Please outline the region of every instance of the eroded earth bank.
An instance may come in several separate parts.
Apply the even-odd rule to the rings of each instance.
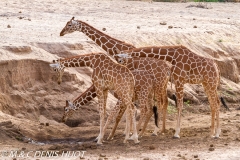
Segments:
[[[197,159],[230,159],[235,160],[240,159],[240,75],[240,3],[208,3],[209,9],[197,8],[194,3],[171,3],[128,1],[94,1],[64,0],[47,2],[42,0],[35,0],[30,3],[26,0],[16,1],[12,0],[8,1],[2,0],[0,4],[1,8],[0,13],[0,135],[0,159],[13,159],[4,155],[2,151],[22,151],[26,153],[30,151],[56,151],[61,154],[67,151],[85,151],[84,159]],[[49,65],[54,59],[68,57],[85,53],[104,51],[84,34],[76,32],[62,37],[58,36],[61,30],[72,16],[89,24],[109,35],[138,47],[158,45],[184,45],[199,55],[215,59],[221,71],[221,85],[218,91],[219,95],[224,97],[231,111],[221,107],[220,119],[222,131],[219,139],[210,138],[210,110],[207,98],[201,85],[186,85],[184,93],[184,106],[182,117],[180,139],[172,139],[176,122],[176,108],[171,96],[174,92],[174,86],[168,85],[168,92],[169,102],[167,120],[167,133],[156,136],[150,136],[154,128],[153,118],[149,124],[146,132],[137,145],[132,142],[123,145],[123,133],[125,122],[123,118],[116,132],[114,139],[110,141],[105,141],[103,145],[99,146],[93,141],[99,133],[99,120],[97,98],[90,102],[75,113],[65,124],[61,122],[66,99],[73,101],[91,85],[91,68],[72,68],[65,71],[62,85],[57,84],[57,76]],[[42,158],[38,156],[34,159],[79,159],[79,157],[64,157],[58,156],[47,158],[45,153]],[[109,95],[107,109],[108,113],[116,103],[116,99]],[[107,128],[106,136],[110,133],[112,125]],[[33,159],[26,157],[18,157],[15,159]]]

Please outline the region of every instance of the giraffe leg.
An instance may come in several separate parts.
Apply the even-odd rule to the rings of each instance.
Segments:
[[[104,121],[106,106],[106,99],[105,99],[108,92],[109,91],[102,91],[98,89],[96,89],[96,92],[98,96],[99,106],[100,122],[100,132],[98,137],[97,138],[97,144],[100,144],[101,145],[103,141],[104,133]]]
[[[114,139],[113,138],[114,134],[119,123],[126,109],[126,107],[121,105],[118,101],[119,104],[116,105],[119,105],[120,108],[117,116],[115,122],[114,126],[112,130],[107,139],[108,140]]]
[[[112,110],[109,116],[108,117],[104,127],[104,134],[106,130],[106,129],[108,125],[112,120],[114,116],[118,113],[118,117],[119,116],[120,108],[119,101],[118,101],[114,108]]]
[[[162,114],[163,110],[163,103],[164,99],[163,101],[164,96],[163,98],[162,94],[157,94],[158,110],[157,110],[159,118],[157,123],[158,125],[159,126],[160,122],[160,115]],[[157,136],[158,130],[159,132],[159,127],[156,126],[155,125],[154,133],[153,131],[152,136]],[[165,128],[165,121],[163,121],[164,125],[163,123],[164,130]]]
[[[148,123],[147,118],[148,120],[148,114],[152,114],[148,112],[150,111],[149,110],[152,106],[152,92],[151,94],[152,90],[152,87],[148,87],[146,91],[142,91],[140,95],[139,93],[140,107],[141,110],[140,115],[140,120],[139,120],[137,129],[139,132],[139,130],[141,126],[142,122],[144,122],[143,125],[143,127],[141,131],[140,132],[139,136],[141,137],[143,134]],[[152,109],[151,110],[152,112]]]
[[[128,138],[129,140],[130,128],[130,118],[129,120],[130,116],[130,112],[129,114],[130,110],[129,106],[127,106],[126,113],[126,125],[125,132],[126,130],[124,142],[122,143],[127,143]]]
[[[146,96],[144,99],[144,95],[140,95],[138,96],[139,98],[140,112],[140,118],[137,125],[137,131],[139,131],[141,127],[142,122],[144,122],[145,117],[146,119],[147,107],[148,107],[147,104],[148,100]]]
[[[219,117],[220,101],[218,97],[216,89],[207,89],[209,88],[204,86],[207,86],[203,84],[206,92],[208,96],[209,104],[210,102],[211,114],[211,131],[210,133],[212,137],[219,138],[221,130],[220,128]],[[216,119],[216,130],[215,127],[215,117]]]
[[[163,123],[162,121],[163,125],[162,123],[162,129],[161,133],[165,133],[166,129],[166,116],[167,112],[168,102],[167,92],[166,91],[167,91],[165,88],[165,93],[163,94],[162,95],[163,102],[162,106],[163,104],[162,113],[162,119]]]
[[[152,110],[150,109],[149,108],[146,114],[146,117],[144,121],[144,124],[140,133],[139,132],[139,136],[142,136],[150,119],[153,114]]]
[[[175,130],[175,134],[174,134],[173,138],[180,138],[179,134],[180,132],[180,127],[181,115],[183,104],[183,84],[181,83],[176,82],[178,83],[176,86],[176,90],[177,104],[178,110],[177,121],[177,125]]]
[[[137,131],[136,124],[135,113],[136,109],[133,103],[132,103],[128,106],[129,108],[129,113],[128,111],[129,115],[129,119],[131,119],[133,126],[133,134],[130,139],[131,140],[135,141],[133,142],[135,143],[139,143]],[[127,138],[127,135],[126,136]]]

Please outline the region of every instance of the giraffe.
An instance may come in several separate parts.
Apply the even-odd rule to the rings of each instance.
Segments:
[[[128,50],[119,52],[120,55],[124,57],[147,57],[164,60],[168,61],[172,64],[171,73],[171,78],[173,78],[175,85],[177,101],[178,112],[176,129],[175,130],[174,138],[180,138],[179,134],[180,132],[180,127],[181,113],[183,105],[183,92],[185,83],[196,84],[202,84],[207,95],[210,104],[211,112],[211,129],[210,133],[212,137],[218,138],[221,131],[219,121],[219,117],[220,101],[217,92],[217,88],[220,83],[220,75],[218,67],[214,60],[208,58],[202,57],[196,54],[187,48],[183,46],[154,46],[152,47],[145,47]],[[216,119],[216,129],[215,126],[215,117]]]
[[[149,106],[152,102],[148,102],[153,98],[153,94],[149,95],[150,91],[154,87],[154,92],[156,92],[156,100],[158,104],[158,115],[162,114],[163,115],[162,119],[163,123],[162,128],[162,132],[165,132],[165,122],[168,103],[167,95],[166,91],[168,79],[169,79],[170,69],[169,65],[165,62],[161,60],[157,60],[149,58],[130,58],[126,59],[116,56],[115,58],[119,63],[123,64],[132,71],[135,79],[135,92],[136,97],[135,100],[138,99],[141,112],[140,119],[137,126],[137,130],[139,130],[142,122],[145,122],[141,131],[139,135],[142,136],[149,120],[152,115],[152,110],[151,106]],[[119,108],[121,105],[119,100],[106,121],[104,132],[108,124],[112,119],[116,113],[119,113],[117,117],[116,116],[116,121],[111,133],[108,138],[108,140],[112,138],[115,132],[117,126],[125,110],[126,109]],[[71,116],[73,112],[81,107],[82,101],[81,95],[74,100],[73,103],[68,103],[64,109],[63,121],[65,121],[67,117]],[[156,127],[152,135],[157,135],[158,127]],[[117,95],[113,95],[117,98]]]
[[[151,104],[152,96],[153,84],[155,81],[154,77],[149,72],[140,70],[138,71],[132,71],[135,81],[135,100],[139,100],[140,108],[147,110],[150,110],[149,112],[151,113]],[[114,127],[113,131],[112,131],[111,135],[113,135],[119,122],[120,121],[122,116],[126,109],[127,108],[123,105],[121,100],[118,100],[118,101],[114,108],[112,109],[110,114],[108,117],[103,129],[105,134],[105,132],[107,127],[110,122],[111,122],[114,116],[118,113]],[[64,108],[64,114],[62,120],[63,122],[77,110],[81,107],[81,102],[82,102],[81,98],[78,98],[73,101],[73,103],[69,101],[66,101],[66,105]],[[141,112],[141,113],[140,119],[144,119],[141,117],[143,117],[142,113],[146,113],[145,112]],[[119,98],[115,93],[114,96],[118,99],[120,99]],[[139,130],[138,127],[137,130]],[[139,122],[138,125],[139,127]]]
[[[120,50],[129,50],[135,48],[133,45],[129,44],[111,37],[105,34],[86,23],[82,21],[78,20],[74,20],[74,17],[72,17],[70,21],[67,22],[65,26],[60,33],[60,36],[64,36],[64,35],[72,33],[76,31],[79,31],[83,33],[93,40],[93,41],[106,51],[108,54],[113,55],[115,54],[116,49]],[[78,97],[80,99],[78,100],[81,105],[84,105],[91,100],[96,97],[95,91],[96,92],[94,85],[91,85],[85,92]],[[81,102],[79,101],[82,100]]]
[[[129,50],[135,48],[133,45],[118,40],[107,35],[93,27],[86,23],[82,21],[78,20],[74,20],[73,16],[72,19],[66,23],[65,27],[64,27],[60,33],[60,36],[64,36],[65,34],[69,34],[75,32],[75,31],[79,31],[85,34],[101,47],[109,54],[112,56],[116,54],[116,50]],[[82,101],[80,102],[83,106],[86,102],[87,104],[86,98],[89,102],[93,97],[94,99],[94,96],[87,97],[87,95],[94,95],[95,90],[93,84],[89,89],[76,99],[73,101]],[[131,69],[132,70],[138,69],[140,66],[143,70],[147,70],[142,66],[147,65],[148,65],[149,62],[143,59],[142,60],[138,60],[138,62],[136,62]],[[164,72],[163,73],[167,72],[167,68],[162,67],[162,71],[160,68],[160,72]],[[163,121],[163,127],[162,131],[166,130],[165,129],[165,121]],[[121,119],[121,114],[115,119],[119,120],[119,116]],[[113,128],[116,128],[116,124],[115,122],[115,127]],[[166,69],[166,71],[163,70]],[[167,78],[166,75],[165,78]],[[161,79],[164,80],[164,78]],[[156,134],[156,132],[153,133]],[[159,62],[162,63],[164,62]],[[141,66],[138,65],[140,64]]]
[[[162,128],[161,132],[164,133],[165,131],[165,124],[167,108],[168,104],[167,91],[167,84],[170,76],[170,65],[165,62],[161,60],[157,60],[150,58],[127,58],[116,55],[113,57],[120,63],[124,65],[129,69],[132,71],[142,70],[146,70],[147,71],[154,77],[155,77],[154,88],[155,95],[154,99],[156,99],[158,108],[158,115],[162,114]],[[144,124],[139,136],[142,136],[148,123],[148,122],[153,114],[152,109],[150,110],[146,108],[145,111],[142,109],[140,110],[142,111],[143,110],[143,113],[141,112],[141,115],[140,119],[138,123],[137,128],[139,131],[142,121],[144,121]],[[154,131],[152,135],[157,135],[157,133],[159,129],[156,125]],[[115,130],[113,130],[109,137],[110,138],[112,138],[114,131]],[[159,124],[159,122],[156,123]]]
[[[59,60],[58,63],[50,64],[51,68],[52,66],[58,74],[58,83],[60,84],[62,80],[62,77],[65,67],[90,67],[94,70],[91,78],[96,90],[96,93],[98,97],[99,106],[100,122],[100,132],[98,138],[97,144],[102,144],[104,133],[103,129],[106,106],[106,102],[108,90],[112,90],[118,95],[122,102],[126,107],[127,116],[126,121],[127,132],[125,136],[124,143],[126,143],[129,138],[130,130],[129,123],[129,119],[133,124],[133,136],[131,137],[135,143],[139,143],[138,138],[136,127],[135,114],[135,107],[132,102],[134,98],[134,88],[135,82],[134,78],[132,74],[128,68],[113,61],[110,57],[103,53],[94,53],[90,54],[86,54],[82,55]]]

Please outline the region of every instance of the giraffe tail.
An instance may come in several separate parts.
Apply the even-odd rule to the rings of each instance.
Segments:
[[[157,108],[154,104],[153,109],[154,116],[155,124],[158,128],[158,115]]]
[[[220,97],[221,103],[223,104],[224,108],[226,108],[229,112],[230,110],[228,106],[227,106],[225,101],[223,97]]]

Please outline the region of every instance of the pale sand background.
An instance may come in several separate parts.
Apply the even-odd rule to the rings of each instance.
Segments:
[[[198,159],[193,157],[197,154],[199,159],[230,159],[235,160],[240,159],[240,121],[238,108],[239,100],[240,44],[240,4],[234,3],[211,3],[207,5],[213,9],[205,9],[193,7],[185,8],[196,3],[153,3],[133,1],[94,1],[72,0],[55,0],[51,1],[37,0],[30,1],[26,0],[0,0],[0,64],[1,68],[0,83],[1,94],[0,99],[0,150],[45,150],[86,150],[85,159],[98,159],[100,154],[104,154],[109,159],[142,159],[146,158],[153,159]],[[99,131],[97,105],[96,99],[92,102],[85,106],[68,121],[69,126],[79,126],[73,128],[59,122],[62,114],[66,99],[73,100],[91,85],[90,76],[92,71],[88,68],[68,69],[64,76],[63,82],[60,87],[55,81],[57,77],[48,65],[53,59],[85,53],[103,51],[83,34],[78,32],[60,37],[59,33],[66,23],[72,16],[88,23],[98,29],[106,28],[105,33],[113,37],[130,43],[138,47],[158,45],[183,45],[203,56],[216,59],[222,72],[222,86],[219,93],[226,98],[232,112],[225,112],[224,108],[221,113],[222,135],[220,140],[209,139],[210,111],[201,85],[186,85],[185,90],[186,97],[194,101],[194,104],[186,105],[183,114],[181,139],[177,140],[171,138],[176,124],[174,107],[170,107],[167,122],[168,133],[154,137],[149,136],[153,128],[153,123],[149,124],[148,130],[138,146],[131,142],[127,144],[122,144],[123,138],[122,134],[124,127],[124,122],[120,125],[114,140],[107,142],[102,146],[98,146],[93,142],[89,142],[97,136]],[[52,143],[44,145],[28,144],[26,138],[30,138],[36,141],[43,142],[49,141]],[[108,105],[108,110],[115,104],[116,100],[111,96]],[[58,144],[67,139],[75,144]],[[214,145],[215,151],[208,151],[210,144]],[[86,142],[85,146],[81,144],[76,144],[76,141]],[[160,25],[160,22],[166,22],[168,25]],[[39,125],[48,122],[50,126]],[[26,142],[22,142],[15,139],[22,139]],[[57,157],[52,159],[65,159]],[[30,159],[28,158],[16,158],[19,159]],[[170,30],[168,26],[174,27]],[[74,160],[80,158],[69,158]]]

